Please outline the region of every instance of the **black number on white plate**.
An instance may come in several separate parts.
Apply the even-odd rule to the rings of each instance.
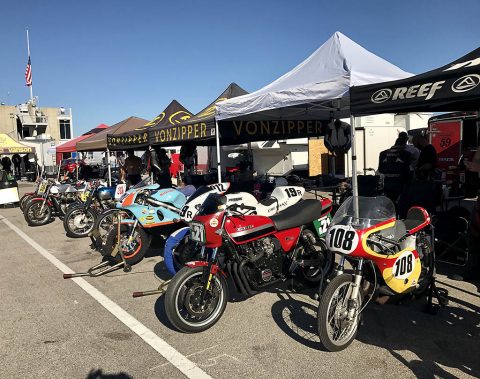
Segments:
[[[355,250],[357,246],[358,242],[358,236],[353,228],[347,226],[341,225],[337,225],[330,229],[327,235],[327,244],[332,251],[337,251],[343,253],[348,254]]]

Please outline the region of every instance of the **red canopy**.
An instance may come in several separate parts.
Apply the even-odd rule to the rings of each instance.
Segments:
[[[85,139],[97,133],[106,128],[108,128],[108,125],[102,124],[101,124],[87,132],[82,135],[75,138],[64,143],[60,145],[56,146],[56,153],[66,153],[75,152],[76,150],[76,143]]]

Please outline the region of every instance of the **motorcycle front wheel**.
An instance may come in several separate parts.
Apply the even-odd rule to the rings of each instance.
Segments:
[[[52,211],[51,207],[47,204],[43,204],[43,199],[38,201],[32,201],[29,203],[24,211],[24,216],[29,226],[39,226],[47,224],[50,220],[52,216]]]
[[[353,287],[353,276],[349,274],[342,274],[331,280],[324,292],[320,301],[317,317],[320,341],[325,349],[332,352],[340,351],[348,347],[352,343],[356,336],[360,319],[360,314],[363,298],[361,289],[354,305],[355,309],[353,317],[349,319],[348,314],[351,304],[350,300]]]
[[[97,216],[93,230],[96,231],[102,245],[105,244],[106,238],[113,224],[117,222],[119,217],[120,211],[114,208],[105,210]]]
[[[64,228],[68,236],[74,238],[79,238],[86,237],[92,230],[95,224],[95,221],[97,216],[97,212],[91,208],[85,209],[83,205],[75,207],[69,207],[69,208],[63,220]]]
[[[183,267],[173,278],[169,284],[165,296],[165,310],[168,318],[172,325],[178,330],[187,333],[195,333],[203,331],[213,326],[221,317],[226,307],[228,296],[228,290],[227,283],[224,277],[219,274],[212,277],[210,287],[206,292],[204,296],[202,296],[204,286],[209,275],[207,267]]]
[[[141,261],[145,255],[150,245],[151,238],[142,227],[138,226],[133,233],[132,241],[129,244],[128,241],[132,228],[125,224],[120,224],[120,243],[117,249],[121,249],[124,255],[125,260],[129,265],[133,265]],[[118,224],[112,227],[107,234],[104,248],[102,254],[111,258],[117,263],[123,261],[120,252],[118,252],[113,256],[113,251],[117,248],[118,242]]]

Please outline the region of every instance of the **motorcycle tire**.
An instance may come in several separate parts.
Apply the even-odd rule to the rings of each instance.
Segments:
[[[52,211],[51,207],[47,204],[45,204],[41,213],[39,213],[41,208],[43,204],[43,199],[38,201],[30,201],[25,210],[24,211],[24,216],[29,226],[39,226],[47,224],[51,219],[52,215]]]
[[[189,227],[184,227],[174,232],[170,235],[165,243],[164,250],[164,262],[167,269],[172,276],[176,274],[186,263],[197,259],[198,257],[197,245],[188,238],[190,231]]]
[[[134,240],[136,243],[131,251],[124,251],[124,256],[125,260],[129,265],[133,265],[141,261],[150,247],[151,238],[142,227],[137,227],[135,231],[137,236]],[[118,252],[113,256],[112,254],[118,243],[117,238],[118,231],[117,229],[118,225],[114,225],[108,232],[102,254],[117,263],[121,262],[122,258],[120,252]],[[125,224],[120,224],[120,239],[123,240],[128,239],[131,230],[129,226]]]
[[[98,215],[95,221],[95,223],[91,233],[94,238],[98,239],[97,243],[102,246],[105,245],[106,239],[109,232],[112,227],[117,220],[117,216],[120,211],[114,208],[105,210]]]
[[[19,206],[21,211],[23,212],[27,205],[30,201],[32,199],[36,196],[35,195],[31,193],[27,193],[23,195],[19,201]]]
[[[196,301],[204,285],[204,281],[208,276],[204,271],[209,269],[206,267],[183,267],[173,278],[169,284],[165,296],[165,309],[167,317],[173,326],[178,330],[185,333],[197,333],[208,329],[214,325],[220,318],[223,314],[227,304],[228,294],[228,288],[226,280],[220,273],[213,276],[209,293],[207,300],[201,306],[202,310],[197,310],[198,306]],[[205,306],[207,310],[206,318],[200,318],[205,311]],[[211,292],[215,295],[210,298]],[[183,309],[178,309],[180,305]]]
[[[301,272],[304,279],[308,282],[317,284],[322,280],[329,278],[333,269],[335,256],[333,252],[329,251],[325,242],[323,239],[315,238],[315,234],[311,230],[306,230],[303,232],[308,234],[315,239],[314,249],[324,255],[324,260],[321,268],[308,267],[301,267]]]
[[[68,207],[67,213],[65,215],[63,221],[64,228],[68,237],[75,238],[80,238],[87,237],[89,233],[93,230],[95,223],[96,219],[98,215],[97,211],[92,208],[84,209],[83,205],[72,206]]]
[[[352,285],[354,280],[353,275],[349,274],[342,274],[332,279],[322,295],[319,305],[317,317],[319,335],[321,344],[327,351],[334,352],[343,350],[349,346],[356,337],[360,320],[360,315],[358,309],[354,320],[350,324],[351,329],[343,340],[339,341],[335,341],[332,337],[331,332],[331,326],[329,320],[332,313],[331,307],[335,294],[344,287],[347,287],[346,296],[349,296],[350,290],[348,287]],[[363,294],[360,289],[357,301],[359,310],[361,309],[363,301]],[[341,304],[348,304],[349,301],[340,300],[337,304],[337,308]],[[343,310],[339,313],[336,308],[333,312],[336,315],[344,314]],[[343,335],[343,330],[339,333]],[[338,323],[337,319],[334,323]],[[344,322],[340,321],[340,325]]]

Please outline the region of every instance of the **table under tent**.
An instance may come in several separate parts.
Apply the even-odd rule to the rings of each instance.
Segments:
[[[9,176],[13,169],[17,172],[20,168],[21,160],[18,162],[13,162],[12,158],[10,168],[3,167],[3,170],[0,171],[0,204],[14,203],[19,201],[18,185],[15,180],[9,180]],[[10,157],[15,155],[20,156],[20,154],[26,154],[28,163],[28,154],[36,153],[34,147],[24,145],[16,141],[6,134],[0,134],[0,154],[2,158],[6,156]],[[38,172],[31,172],[32,178],[39,174]],[[25,167],[26,172],[27,167]]]

